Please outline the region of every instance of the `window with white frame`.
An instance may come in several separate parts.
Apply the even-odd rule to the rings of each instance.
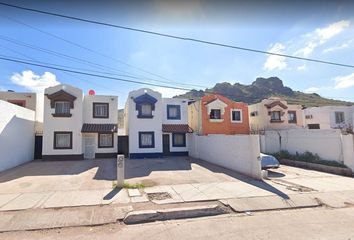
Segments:
[[[98,147],[101,148],[109,148],[113,147],[113,133],[99,133],[99,139],[98,144],[99,142]]]
[[[61,115],[70,114],[70,102],[66,101],[56,101],[55,104],[55,114]]]
[[[54,149],[72,149],[72,132],[54,132]]]
[[[210,119],[221,119],[221,109],[211,109],[210,114]]]
[[[109,104],[107,103],[93,103],[93,117],[96,118],[108,118],[109,116]]]
[[[240,109],[232,109],[231,112],[231,122],[240,122],[238,123],[242,122],[242,110]]]
[[[153,148],[155,147],[154,140],[154,132],[139,132],[139,148]]]

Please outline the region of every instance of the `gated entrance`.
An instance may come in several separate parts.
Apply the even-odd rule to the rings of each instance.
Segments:
[[[42,148],[43,136],[35,136],[35,140],[34,153],[34,159],[42,159]]]
[[[170,138],[169,134],[163,134],[163,155],[167,156],[170,155]]]
[[[118,136],[118,154],[124,154],[125,157],[129,157],[129,137],[127,136]]]

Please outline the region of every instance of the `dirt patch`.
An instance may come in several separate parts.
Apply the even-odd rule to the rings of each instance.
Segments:
[[[160,192],[156,193],[147,193],[148,198],[150,201],[155,200],[160,200],[171,199],[172,197],[169,193],[165,192]]]
[[[146,179],[144,180],[142,180],[141,183],[146,187],[152,187],[158,185],[158,183],[152,180]]]

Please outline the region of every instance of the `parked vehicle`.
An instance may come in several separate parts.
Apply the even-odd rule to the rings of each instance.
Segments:
[[[261,164],[262,170],[274,168],[279,168],[280,165],[279,162],[274,156],[261,153],[260,154],[261,160]]]

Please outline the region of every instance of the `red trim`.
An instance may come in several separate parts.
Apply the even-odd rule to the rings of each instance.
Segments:
[[[26,100],[8,100],[8,102],[22,107],[26,107]]]

